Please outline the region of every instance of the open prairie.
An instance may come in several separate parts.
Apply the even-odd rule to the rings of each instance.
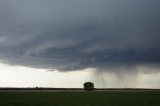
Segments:
[[[85,92],[81,90],[73,91],[69,90],[55,91],[57,90],[45,91],[40,91],[32,92],[28,90],[29,91],[16,91],[18,92],[12,91],[7,92],[7,91],[0,92],[0,106],[160,106],[160,100],[159,102],[160,95],[160,91],[158,90],[101,90],[90,92]]]

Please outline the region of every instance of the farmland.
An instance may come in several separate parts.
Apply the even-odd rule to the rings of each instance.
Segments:
[[[50,91],[44,92],[46,91],[30,92],[26,91],[18,92],[8,92],[6,91],[0,92],[0,106],[160,106],[160,100],[159,102],[160,95],[160,91],[158,90],[154,91],[154,90],[110,90],[104,90],[89,92],[85,92],[81,90],[69,91],[64,91]]]

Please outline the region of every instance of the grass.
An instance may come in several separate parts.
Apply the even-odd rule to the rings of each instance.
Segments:
[[[122,92],[108,92],[102,91],[104,92],[86,92],[88,93],[82,92],[0,92],[0,106],[160,106],[160,92],[143,92],[145,91],[137,92],[130,92],[126,91]]]

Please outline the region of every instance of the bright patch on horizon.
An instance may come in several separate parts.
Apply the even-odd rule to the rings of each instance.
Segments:
[[[83,87],[83,83],[87,81],[91,81],[95,83],[95,87],[99,88],[124,88],[126,87],[131,88],[129,87],[138,88],[159,88],[160,86],[159,84],[160,80],[159,75],[160,77],[160,72],[155,73],[145,74],[143,72],[145,68],[139,68],[136,76],[122,73],[124,75],[122,76],[117,76],[120,75],[115,73],[109,72],[98,72],[94,69],[93,68],[89,68],[84,70],[73,71],[65,72],[54,71],[50,71],[43,69],[27,68],[29,67],[16,66],[8,65],[0,63],[0,87],[37,87],[35,86],[42,87],[53,87],[58,88],[56,87],[69,88],[81,88]],[[136,81],[136,87],[134,84]],[[119,78],[122,77],[124,78]]]

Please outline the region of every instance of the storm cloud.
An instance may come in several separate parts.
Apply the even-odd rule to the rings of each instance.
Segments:
[[[132,68],[138,65],[158,66],[160,62],[160,13],[159,0],[99,0],[101,1],[95,0],[1,0],[0,3],[0,60],[1,62],[13,65],[20,65],[30,67],[50,69],[57,69],[62,71],[77,70],[88,68],[95,68],[99,69],[124,67],[128,68]]]

